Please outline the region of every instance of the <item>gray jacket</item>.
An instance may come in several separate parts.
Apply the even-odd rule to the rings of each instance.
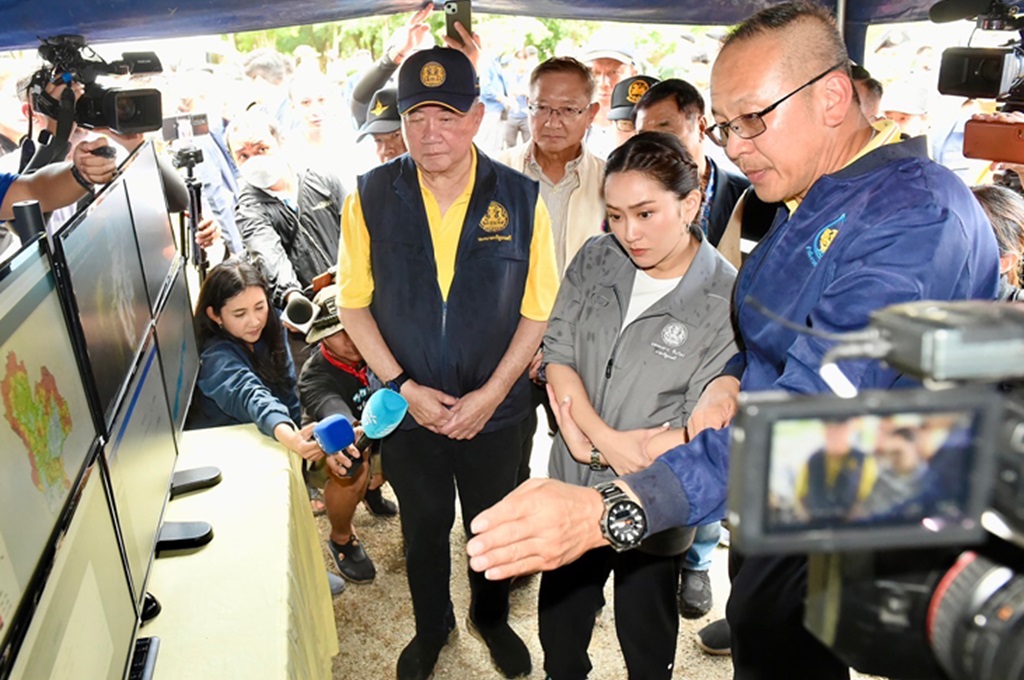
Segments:
[[[737,271],[705,240],[678,286],[619,332],[630,298],[637,269],[611,233],[590,239],[572,261],[561,284],[544,341],[544,363],[571,366],[581,378],[596,411],[609,426],[618,430],[656,427],[668,421],[673,428],[684,427],[706,383],[718,375],[736,349],[730,317],[730,295]],[[550,477],[579,485],[591,485],[616,477],[612,469],[596,472],[573,459],[560,436],[555,437],[549,462]]]

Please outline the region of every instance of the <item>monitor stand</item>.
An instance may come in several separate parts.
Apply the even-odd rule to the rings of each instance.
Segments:
[[[222,475],[219,468],[211,466],[176,471],[173,476],[170,491],[170,499],[172,500],[178,496],[198,490],[214,486],[222,480]]]
[[[162,611],[162,607],[158,600],[150,592],[145,592],[141,612],[141,625],[144,625],[157,616]]]
[[[156,547],[156,553],[158,557],[161,552],[175,550],[186,550],[200,547],[210,542],[213,537],[213,528],[209,523],[201,521],[191,522],[165,522],[160,526]]]

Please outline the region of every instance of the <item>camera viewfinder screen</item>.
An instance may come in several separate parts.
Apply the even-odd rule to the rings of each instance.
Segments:
[[[780,420],[772,424],[765,533],[783,533],[815,529],[880,526],[913,526],[936,531],[965,520],[975,448],[977,422],[975,412],[902,413],[830,419],[817,418]]]

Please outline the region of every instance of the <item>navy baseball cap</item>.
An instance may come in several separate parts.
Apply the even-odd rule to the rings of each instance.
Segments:
[[[397,100],[397,91],[393,88],[386,88],[377,91],[373,96],[368,107],[366,122],[360,127],[356,142],[360,141],[368,135],[393,132],[401,128],[401,119],[398,111]]]
[[[422,105],[439,105],[459,113],[467,113],[480,93],[479,80],[470,60],[460,51],[444,47],[433,47],[413,54],[402,63],[399,73],[397,98],[399,114],[404,114]]]
[[[659,82],[659,79],[644,75],[638,75],[620,81],[614,88],[612,93],[610,109],[607,115],[608,120],[632,120],[635,106],[642,96],[654,85]]]

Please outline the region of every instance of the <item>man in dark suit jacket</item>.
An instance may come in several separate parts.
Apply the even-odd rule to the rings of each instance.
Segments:
[[[704,204],[698,218],[701,227],[711,244],[718,248],[737,201],[749,184],[746,178],[726,171],[705,155],[703,148],[706,125],[704,99],[694,86],[683,80],[674,78],[661,81],[652,86],[636,104],[636,128],[640,131],[660,131],[674,134],[682,143],[696,163],[701,174],[701,189],[704,194]]]

